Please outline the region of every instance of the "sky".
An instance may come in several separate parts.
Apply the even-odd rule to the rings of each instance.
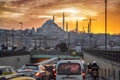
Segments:
[[[33,27],[37,29],[38,28],[42,26],[46,21],[53,18],[53,14],[54,16],[54,22],[59,26],[62,28],[62,16],[64,11],[65,19],[65,24],[68,23],[68,29],[70,30],[74,30],[76,26],[76,22],[78,19],[78,27],[79,31],[81,31],[85,30],[86,33],[88,29],[88,27],[87,29],[89,20],[91,17],[91,32],[94,33],[104,33],[105,31],[105,4],[104,0],[0,0],[0,28],[9,29],[21,29],[21,24],[18,23],[21,22],[23,23],[23,29],[29,28],[30,29]],[[107,0],[107,33],[114,34],[119,34],[120,32],[119,27],[120,29],[120,9],[119,11],[120,5],[120,0]]]

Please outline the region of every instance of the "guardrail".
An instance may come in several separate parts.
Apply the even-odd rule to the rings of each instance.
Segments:
[[[69,51],[65,52],[57,51],[44,51],[38,50],[34,50],[29,53],[32,55],[38,54],[47,55],[66,55],[77,56],[81,56],[82,54],[82,52]],[[75,52],[75,55],[72,53]]]
[[[92,55],[103,58],[109,60],[109,61],[117,64],[120,65],[120,51],[112,51],[98,50],[86,50],[84,51]]]
[[[0,57],[4,57],[8,56],[6,57],[11,56],[16,56],[23,55],[27,55],[31,53],[27,51],[0,51]]]
[[[114,68],[113,70],[105,68],[101,68],[100,71],[100,77],[104,80],[120,80],[120,71],[116,71]]]
[[[48,59],[41,62],[35,63],[36,64],[54,64],[58,61],[58,57],[53,57],[55,58]]]

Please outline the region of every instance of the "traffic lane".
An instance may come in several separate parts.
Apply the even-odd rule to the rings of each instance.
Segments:
[[[85,78],[85,80],[93,80],[90,74],[87,74]],[[105,80],[100,77],[99,78],[99,79],[100,80]]]

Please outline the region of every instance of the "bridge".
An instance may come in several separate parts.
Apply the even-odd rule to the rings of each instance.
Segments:
[[[120,51],[112,51],[100,50],[96,50],[86,49],[85,51],[84,49],[83,55],[84,61],[85,59],[85,63],[92,63],[92,61],[96,60],[94,61],[98,61],[97,62],[100,67],[100,74],[101,78],[103,78],[105,80],[120,80]],[[33,55],[30,57],[35,59],[33,60],[40,58],[51,58],[55,57],[64,58],[74,58],[81,59],[81,55],[79,54],[73,55],[72,52],[63,52],[65,53],[59,52],[41,52],[37,51],[30,54]]]
[[[84,49],[83,56],[83,57],[86,63],[90,63],[94,60],[96,60],[98,64],[100,67],[100,75],[103,79],[110,80],[120,80],[120,51],[112,51],[96,50],[86,49],[85,51]],[[6,54],[1,53],[0,58],[0,65],[12,65],[16,67],[21,67],[21,65],[32,62],[38,62],[43,61],[49,59],[50,61],[50,58],[56,58],[54,57],[61,58],[79,58],[80,60],[81,56],[80,54],[73,55],[72,52],[63,52],[65,53],[59,52],[54,52],[38,51],[34,51],[31,53],[5,53]],[[14,65],[18,64],[17,65],[17,66]],[[52,63],[52,59],[51,60]]]

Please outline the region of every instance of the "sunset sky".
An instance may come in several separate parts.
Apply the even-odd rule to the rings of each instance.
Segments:
[[[77,19],[79,23],[79,31],[82,31],[84,26],[84,28],[87,33],[87,29],[88,21],[90,18],[95,20],[92,20],[91,31],[91,32],[96,33],[104,33],[105,31],[105,13],[105,7],[104,0],[0,0],[0,28],[9,29],[20,29],[21,27],[22,26],[18,23],[21,22],[23,22],[24,29],[28,28],[30,29],[33,27],[37,28],[44,24],[46,20],[52,19],[53,13],[55,18],[55,23],[62,28],[62,16],[64,11],[65,17],[65,21],[67,21],[68,22],[69,30],[71,30],[75,29],[76,21]],[[107,32],[111,34],[119,34],[120,32],[120,0],[108,0],[107,6],[108,20],[107,18],[108,23],[107,28]]]

